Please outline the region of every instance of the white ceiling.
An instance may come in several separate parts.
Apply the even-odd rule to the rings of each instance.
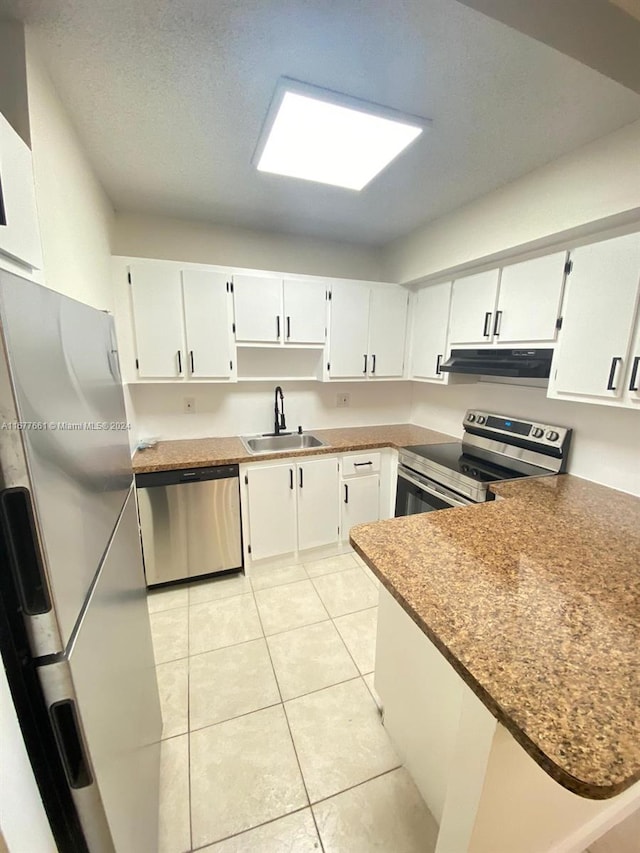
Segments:
[[[145,212],[375,244],[384,243],[567,152],[640,117],[640,97],[585,66],[452,0],[105,0],[0,0],[0,12],[17,17],[36,29],[51,74],[69,110],[98,175],[117,210]],[[284,75],[434,120],[432,129],[360,193],[257,172],[250,161],[278,78]]]

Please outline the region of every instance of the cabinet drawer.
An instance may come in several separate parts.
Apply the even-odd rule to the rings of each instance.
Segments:
[[[373,453],[343,456],[342,461],[342,476],[362,475],[380,472],[380,461],[381,455],[378,451]]]

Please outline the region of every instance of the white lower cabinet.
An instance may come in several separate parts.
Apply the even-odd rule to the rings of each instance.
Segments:
[[[296,551],[337,543],[339,538],[338,479],[338,464],[336,458],[279,463],[262,467],[258,466],[248,468],[245,475],[246,494],[248,501],[248,543],[252,560],[258,560]]]
[[[341,526],[342,538],[348,542],[350,528],[356,525],[369,522],[378,521],[380,517],[380,475],[376,474],[357,475],[353,477],[343,479],[341,483],[342,501],[342,522]]]
[[[265,467],[249,468],[245,474],[246,492],[248,498],[249,544],[252,559],[257,560],[295,551],[297,538],[296,521],[296,499],[297,495],[295,479],[296,469],[295,463],[280,463]]]
[[[298,539],[298,551],[332,544],[339,540],[339,512],[337,496],[338,492],[338,464],[336,458],[311,460],[297,465],[297,479]]]

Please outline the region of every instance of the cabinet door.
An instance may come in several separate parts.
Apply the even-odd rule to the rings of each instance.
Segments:
[[[29,148],[5,118],[0,113],[0,251],[13,258],[33,268],[42,268],[42,259],[31,152]]]
[[[500,280],[497,320],[494,324],[496,331],[496,340],[502,343],[545,342],[553,342],[557,334],[556,324],[559,316],[565,272],[566,251],[508,266],[503,268]]]
[[[573,267],[568,279],[568,291],[563,313],[563,325],[553,365],[554,375],[553,390],[557,393],[616,399],[623,393],[628,369],[627,358],[630,347],[638,296],[640,273],[640,233],[626,236],[582,247],[571,253]]]
[[[189,375],[194,378],[229,378],[231,374],[231,345],[227,285],[228,278],[225,274],[201,270],[183,270],[182,275],[186,336],[187,364]]]
[[[262,468],[251,469],[247,472],[248,486],[249,541],[252,559],[260,559],[296,551],[296,501],[295,464],[281,464]]]
[[[186,370],[183,336],[183,314],[179,270],[173,267],[151,262],[133,264],[129,268],[138,363],[138,375],[142,378],[182,378]]]
[[[330,544],[338,541],[339,514],[338,493],[338,465],[336,459],[320,459],[297,464],[297,476],[298,550],[303,550]]]
[[[371,303],[369,329],[369,377],[402,377],[404,370],[404,359],[406,343],[406,324],[408,300],[408,292],[402,288],[372,288]]]
[[[234,275],[233,280],[236,333],[236,340],[242,342],[280,342],[284,333],[282,326],[282,280],[275,278],[265,278],[253,276]]]
[[[341,487],[342,525],[342,538],[348,541],[350,528],[356,525],[379,520],[379,475],[373,475],[361,476],[342,481]]]
[[[459,279],[453,282],[449,340],[451,346],[488,344],[492,341],[494,315],[500,270],[496,269]]]
[[[290,280],[285,279],[283,283],[284,311],[284,328],[283,332],[285,343],[324,343],[326,335],[326,323],[327,287],[323,281],[309,282]]]
[[[426,379],[443,380],[445,374],[440,372],[439,366],[445,355],[451,293],[451,282],[446,282],[436,285],[427,287],[417,292],[414,304],[412,344],[410,370],[411,377]]]
[[[329,374],[331,378],[365,378],[368,371],[368,342],[370,287],[365,284],[345,283],[336,282],[332,287],[330,333]]]

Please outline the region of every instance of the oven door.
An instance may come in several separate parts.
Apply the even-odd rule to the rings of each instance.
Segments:
[[[473,505],[473,501],[451,490],[400,464],[398,470],[395,517],[404,516],[444,509]]]

